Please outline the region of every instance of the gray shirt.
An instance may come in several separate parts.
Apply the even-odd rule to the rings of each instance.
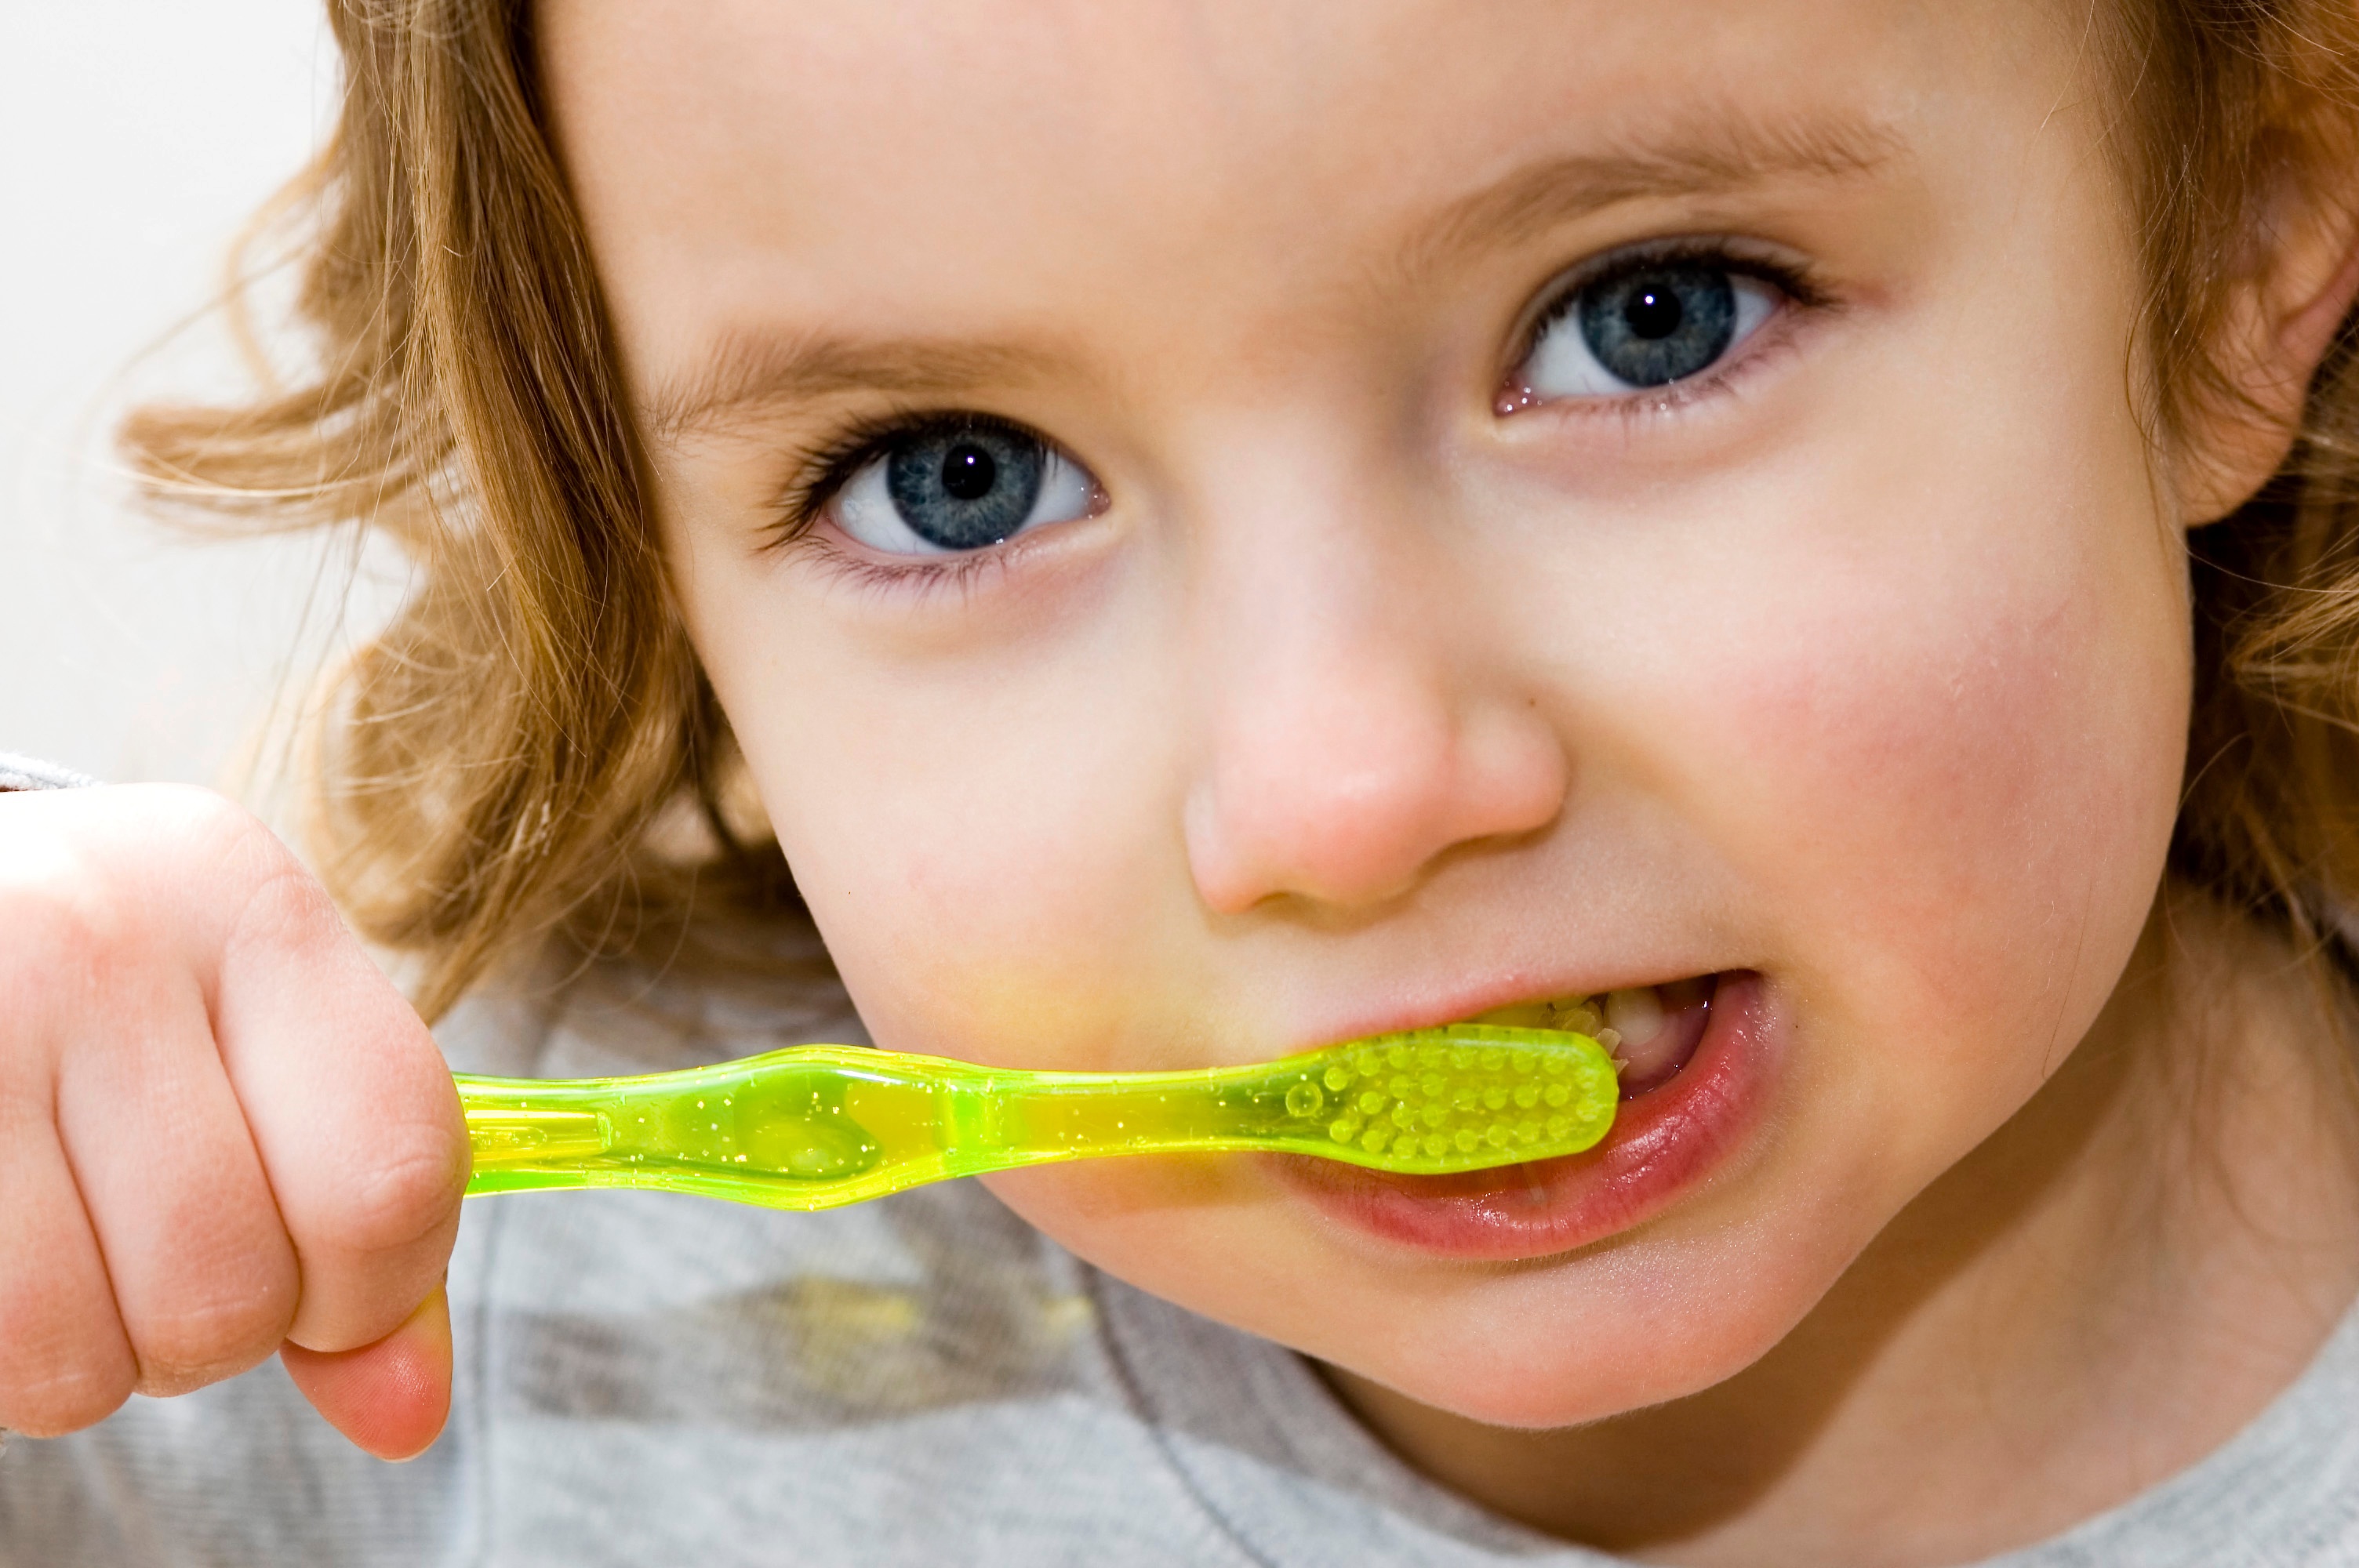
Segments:
[[[450,1282],[459,1354],[454,1412],[447,1433],[419,1461],[386,1466],[351,1449],[296,1397],[277,1363],[178,1400],[137,1400],[95,1429],[60,1442],[15,1441],[0,1464],[0,1568],[159,1565],[626,1568],[771,1564],[1195,1565],[1364,1568],[1592,1567],[1612,1560],[1534,1535],[1422,1479],[1373,1441],[1297,1357],[1125,1287],[1033,1232],[971,1183],[956,1183],[809,1217],[647,1193],[527,1194],[469,1202]],[[2354,1316],[2303,1378],[2234,1441],[2184,1475],[2054,1541],[1995,1560],[2009,1568],[2109,1564],[2224,1568],[2359,1563],[2359,1316]],[[781,995],[619,993],[611,979],[573,986],[563,1007],[497,1000],[473,1003],[440,1033],[455,1065],[503,1074],[572,1076],[659,1069],[799,1042],[864,1039],[837,990],[808,981]]]

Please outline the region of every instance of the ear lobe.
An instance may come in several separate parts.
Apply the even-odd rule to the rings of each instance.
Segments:
[[[2238,287],[2236,300],[2223,326],[2219,362],[2231,394],[2194,411],[2179,484],[2183,525],[2193,527],[2219,520],[2241,506],[2277,471],[2293,448],[2312,379],[2359,296],[2359,213],[2349,204],[2359,198],[2358,189],[2322,201],[2305,200],[2297,223],[2269,225],[2269,254]]]

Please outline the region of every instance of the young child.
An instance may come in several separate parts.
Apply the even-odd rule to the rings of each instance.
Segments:
[[[318,883],[251,819],[201,794],[126,786],[0,797],[0,1563],[1243,1563],[2277,1564],[2359,1562],[2359,1128],[2343,912],[2358,894],[2359,10],[2351,0],[1541,3],[708,4],[339,0],[346,95],[336,137],[298,190],[316,376],[239,408],[150,410],[126,438],[158,485],[277,525],[362,519],[418,560],[415,599],[346,674],[319,750]],[[1248,1062],[1367,1033],[1539,1009],[1592,997],[1625,1039],[1620,1121],[1592,1153],[1443,1180],[1276,1157],[1147,1157],[1036,1168],[811,1217],[630,1193],[460,1202],[466,1145],[446,1068],[582,1076],[842,1039],[1027,1067],[1124,1071]],[[397,954],[437,1044],[342,923]]]

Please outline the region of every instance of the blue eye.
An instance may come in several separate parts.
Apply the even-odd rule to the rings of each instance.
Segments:
[[[1582,286],[1556,307],[1537,334],[1520,376],[1528,392],[1543,397],[1609,395],[1668,385],[1706,371],[1753,333],[1777,306],[1777,289],[1766,282],[1705,258],[1641,261]]]
[[[1016,428],[977,420],[920,428],[893,438],[842,485],[832,506],[838,525],[856,541],[890,555],[932,555],[970,552],[997,545],[1031,527],[1087,515],[1095,499],[1096,489],[1088,473],[1037,437]]]

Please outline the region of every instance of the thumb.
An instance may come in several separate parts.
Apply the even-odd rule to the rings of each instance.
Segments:
[[[341,1352],[314,1351],[288,1341],[280,1346],[280,1359],[300,1392],[333,1427],[362,1449],[384,1460],[402,1460],[416,1456],[432,1444],[445,1423],[449,1411],[452,1364],[451,1331],[445,1291],[439,1285],[397,1329],[374,1344]]]

